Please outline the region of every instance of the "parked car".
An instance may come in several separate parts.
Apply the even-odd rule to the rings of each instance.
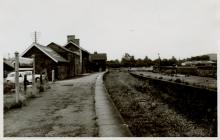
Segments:
[[[27,77],[27,81],[28,83],[32,83],[32,71],[22,71],[24,72],[19,72],[19,83],[23,83],[24,81],[25,74]],[[7,83],[15,83],[15,72],[12,72],[8,74],[6,80]],[[39,74],[35,74],[35,80],[40,79],[40,75]],[[44,78],[44,75],[42,75],[42,78]]]

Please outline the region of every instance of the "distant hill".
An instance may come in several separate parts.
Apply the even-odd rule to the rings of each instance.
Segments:
[[[213,53],[209,54],[205,54],[209,56],[210,60],[215,61],[217,61],[217,53]]]

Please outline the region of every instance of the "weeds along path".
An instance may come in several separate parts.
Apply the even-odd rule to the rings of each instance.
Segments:
[[[206,128],[201,126],[190,120],[183,115],[170,108],[168,104],[153,94],[157,91],[146,82],[139,80],[131,75],[125,71],[115,70],[111,70],[104,78],[105,84],[107,89],[115,104],[134,136],[150,136],[154,137],[161,136],[159,137],[168,136],[212,136],[212,130]]]

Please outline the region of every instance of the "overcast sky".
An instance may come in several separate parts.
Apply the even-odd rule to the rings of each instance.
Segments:
[[[81,46],[90,52],[98,51],[107,53],[109,59],[120,59],[125,52],[132,54],[137,58],[143,58],[147,56],[152,59],[156,59],[159,52],[162,58],[170,58],[174,56],[177,58],[183,58],[203,54],[217,52],[217,23],[220,23],[216,17],[216,0],[0,0],[0,41],[1,51],[5,57],[9,53],[13,55],[15,51],[22,53],[33,41],[33,33],[35,30],[39,32],[38,42],[43,45],[48,45],[51,41],[62,45],[66,44],[66,36],[73,34],[80,39]]]

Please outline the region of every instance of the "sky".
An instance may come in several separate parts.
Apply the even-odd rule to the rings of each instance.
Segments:
[[[217,0],[0,0],[0,44],[2,55],[7,58],[9,53],[11,58],[17,50],[20,54],[31,45],[34,40],[34,31],[38,32],[38,44],[46,45],[52,42],[62,45],[67,44],[67,35],[74,35],[80,39],[80,45],[85,49],[92,53],[95,51],[100,52],[107,53],[108,60],[116,59],[120,60],[124,53],[128,53],[135,56],[135,58],[143,58],[147,56],[152,59],[156,59],[159,53],[161,58],[170,58],[174,56],[178,59],[210,53],[217,53],[220,42],[218,39],[217,29],[220,22],[219,9],[217,9]]]

